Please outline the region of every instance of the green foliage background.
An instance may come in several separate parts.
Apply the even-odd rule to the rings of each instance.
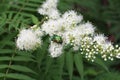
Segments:
[[[57,58],[51,58],[47,50],[49,44],[48,37],[43,37],[44,42],[43,43],[44,45],[40,48],[35,51],[20,51],[16,49],[15,41],[20,29],[24,27],[28,28],[34,24],[36,24],[38,20],[40,20],[44,17],[37,13],[37,10],[40,5],[45,0],[0,0],[0,80],[119,80],[120,78],[120,65],[120,60],[114,60],[113,62],[109,61],[105,62],[102,60],[98,58],[94,63],[86,61],[80,54],[80,52],[72,52],[72,50],[69,50],[69,52],[66,50],[63,55]],[[79,12],[83,15],[85,20],[87,21],[91,21],[97,28],[99,30],[104,33],[107,36],[113,41],[116,43],[120,43],[120,26],[119,28],[120,22],[120,1],[118,0],[66,0],[61,0],[59,1],[59,5],[58,7],[61,11],[63,13],[67,10],[74,9]]]

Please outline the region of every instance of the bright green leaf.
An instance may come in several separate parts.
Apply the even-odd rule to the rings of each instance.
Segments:
[[[32,21],[34,24],[38,24],[39,22],[38,18],[36,16],[32,15],[31,18],[32,16]]]
[[[67,52],[69,53],[66,53],[66,63],[69,74],[70,78],[70,80],[72,80],[73,72],[73,54],[71,52]]]
[[[82,57],[81,55],[77,53],[78,54],[74,54],[75,65],[81,77],[81,80],[83,80],[84,74],[83,62]]]
[[[19,80],[36,80],[28,76],[23,74],[14,73],[10,73],[5,76],[5,77],[14,79]]]

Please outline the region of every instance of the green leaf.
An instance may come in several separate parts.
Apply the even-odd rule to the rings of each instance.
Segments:
[[[108,72],[109,72],[109,70],[107,66],[105,65],[104,61],[98,58],[96,58],[95,60],[95,64],[96,63],[102,67]]]
[[[17,71],[26,72],[36,74],[38,73],[35,72],[31,69],[27,67],[19,65],[11,65],[9,68],[13,69]]]
[[[11,69],[22,72],[26,72],[36,74],[38,73],[35,72],[31,69],[27,67],[19,65],[14,65],[8,66],[10,65],[2,64],[4,65],[0,65],[0,69],[10,68]]]
[[[17,55],[24,56],[24,57],[28,57],[35,58],[32,54],[31,52],[23,51],[18,51],[20,50],[16,51]]]
[[[84,75],[88,76],[87,75],[97,76],[98,73],[99,75],[99,71],[97,71],[93,68],[89,67],[84,71]]]
[[[73,76],[73,80],[80,80],[80,77],[77,76]]]
[[[5,74],[4,73],[0,73],[0,77],[4,77]]]
[[[54,60],[50,57],[47,57],[46,66],[45,70],[45,74],[47,74],[50,69],[51,65],[53,61]]]
[[[0,67],[0,69],[3,69],[8,67],[8,65],[5,65],[1,64]]]
[[[6,61],[11,60],[11,57],[0,57],[0,61]]]
[[[29,6],[38,7],[39,5],[40,4],[30,3],[25,3],[25,2],[21,0],[16,2],[18,2],[18,3],[23,5],[23,4],[27,6]]]
[[[37,62],[35,60],[29,57],[19,56],[14,57],[12,60],[17,61],[30,61]]]
[[[61,77],[62,77],[64,70],[63,71],[65,60],[65,55],[63,54],[59,57],[60,61],[59,59],[60,63],[60,73]]]
[[[66,63],[69,74],[69,76],[70,80],[72,80],[73,72],[73,56],[72,52],[68,52],[67,54],[66,52]]]
[[[14,46],[15,45],[15,42],[6,39],[6,40],[2,40],[2,41],[0,41],[0,45],[2,45],[0,46],[1,48],[7,45],[9,45],[9,46]],[[1,46],[2,46],[2,47]]]
[[[10,73],[8,74],[4,77],[15,79],[19,80],[17,79],[22,80],[36,80],[28,76],[23,74],[14,73]]]
[[[84,80],[84,72],[83,63],[82,56],[81,55],[77,53],[78,54],[74,54],[74,57],[75,65],[81,77],[81,80]]]
[[[0,49],[0,54],[6,54],[16,52],[14,50],[8,49]]]
[[[38,18],[36,16],[32,15],[31,18],[32,18],[32,22],[35,24],[38,24],[39,22]]]
[[[15,61],[34,61],[35,63],[35,60],[29,57],[17,56],[13,58],[13,60],[11,57],[5,56],[7,57],[0,57],[0,61],[8,61],[12,59],[12,60]]]

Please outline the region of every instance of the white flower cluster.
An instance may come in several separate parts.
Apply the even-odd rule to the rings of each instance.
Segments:
[[[57,11],[57,6],[58,0],[46,0],[48,1],[44,2],[40,9],[38,9],[38,11],[40,14],[49,16],[49,18],[55,19],[59,17],[60,14],[58,10]]]
[[[50,46],[49,51],[51,54],[51,55],[53,58],[56,57],[60,56],[62,53],[63,45],[55,43],[51,41],[51,42]]]
[[[20,32],[16,41],[16,45],[18,49],[23,50],[33,50],[40,46],[42,41],[41,42],[41,38],[40,38],[43,34],[43,33],[40,28],[37,28],[36,25],[34,26],[29,29],[22,29]]]
[[[44,22],[41,26],[41,29],[37,27],[33,27],[30,29],[25,29],[21,31],[18,37],[17,42],[17,47],[22,50],[24,49],[26,50],[30,50],[41,44],[41,38],[40,38],[43,34],[44,31],[45,33],[45,34],[49,35],[51,39],[50,44],[48,51],[49,51],[51,56],[53,57],[57,57],[61,55],[63,52],[63,47],[68,45],[72,46],[73,50],[76,51],[80,51],[82,55],[83,54],[85,58],[89,60],[94,61],[96,57],[96,55],[101,56],[105,61],[109,59],[109,60],[113,60],[115,58],[113,57],[120,58],[120,46],[119,48],[116,44],[115,48],[112,43],[106,39],[108,38],[103,35],[104,34],[98,34],[95,32],[95,28],[90,22],[86,22],[86,23],[82,21],[83,17],[82,15],[78,15],[77,12],[76,12],[72,10],[68,11],[63,14],[62,14],[57,10],[57,6],[58,0],[47,0],[47,1],[42,4],[42,5],[38,10],[38,11],[40,14],[48,16],[48,20]]]

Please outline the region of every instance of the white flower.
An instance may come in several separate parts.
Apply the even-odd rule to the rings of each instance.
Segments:
[[[64,43],[69,44],[73,44],[75,42],[76,34],[76,33],[71,30],[72,31],[68,31],[63,34],[63,39]]]
[[[58,10],[57,9],[57,4],[58,0],[46,0],[48,1],[44,2],[42,6],[40,6],[42,7],[38,9],[38,12],[43,15],[46,15],[50,18],[55,19],[60,17],[60,14]]]
[[[69,31],[68,31],[64,33],[62,37],[63,39],[63,43],[68,44],[69,44],[73,45],[73,49],[76,50],[78,50],[81,44],[82,37],[80,36],[78,31],[75,31],[74,29]]]
[[[43,31],[39,28],[37,28],[34,32],[35,32],[35,35],[39,36],[37,37],[42,37],[44,35]]]
[[[65,12],[62,16],[62,17],[66,22],[67,23],[72,24],[76,24],[82,21],[83,18],[82,15],[77,15],[77,12],[76,12],[72,10]]]
[[[56,8],[57,6],[58,0],[46,0],[42,5],[41,7],[47,9]]]
[[[60,33],[61,29],[62,31],[62,27],[63,23],[62,25],[62,20],[58,19],[59,20],[53,20],[52,19],[48,20],[48,21],[43,23],[41,27],[42,29],[42,30],[46,32],[46,34],[49,34],[51,36],[54,34]]]
[[[88,42],[88,41],[90,42],[88,43],[93,42],[92,38],[87,36],[85,38],[84,35],[92,34],[94,32],[92,31],[91,33],[88,29],[90,28],[81,28],[85,26],[82,26],[80,27],[76,27],[72,30],[66,31],[63,35],[63,39],[64,43],[69,44],[70,43],[76,47],[76,45],[79,46],[81,45],[81,41],[84,42]],[[88,30],[89,32],[87,32]],[[89,27],[89,26],[88,25],[88,27]]]
[[[84,37],[83,37],[81,41],[86,43],[89,44],[93,44],[93,40],[92,37],[86,36]]]
[[[37,35],[38,37],[42,37],[44,34],[44,33],[41,28],[36,25],[33,25],[31,28],[31,30],[33,30],[36,36]]]
[[[101,45],[105,43],[106,43],[107,37],[106,38],[103,34],[99,34],[95,36],[94,37],[93,41],[97,42],[97,44]]]
[[[58,10],[56,9],[51,9],[49,13],[48,14],[49,18],[54,19],[58,19],[60,16],[60,14]]]
[[[116,58],[120,59],[120,54],[119,52],[116,56]]]
[[[76,26],[77,24],[81,22],[83,18],[82,15],[77,15],[77,13],[76,12],[71,10],[72,11],[69,11],[65,12],[62,16],[62,18],[64,22],[63,25],[64,23],[65,30],[67,30],[71,29],[71,28]]]
[[[50,56],[54,58],[60,56],[62,53],[63,45],[62,44],[58,44],[54,42],[51,41],[50,47],[49,48]]]
[[[114,47],[111,42],[107,40],[107,36],[106,38],[103,34],[98,34],[100,35],[94,36],[94,40],[93,41],[98,43],[95,45],[99,46],[100,49],[101,47],[101,52],[99,53],[107,55],[111,53],[114,49]],[[111,59],[111,58],[110,57],[110,59]]]
[[[110,51],[114,49],[114,48],[111,42],[109,41],[107,41],[101,46],[103,50],[105,50]]]
[[[21,50],[33,50],[39,46],[41,45],[41,41],[39,37],[34,33],[35,32],[30,29],[24,29],[22,30],[21,30],[16,41],[17,48]]]
[[[73,46],[73,50],[75,51],[79,50],[79,46],[77,45],[75,46]]]
[[[95,31],[95,29],[91,23],[89,22],[86,23],[78,25],[77,29],[77,31],[78,29],[82,36],[83,35],[89,35],[89,34],[93,35]]]

